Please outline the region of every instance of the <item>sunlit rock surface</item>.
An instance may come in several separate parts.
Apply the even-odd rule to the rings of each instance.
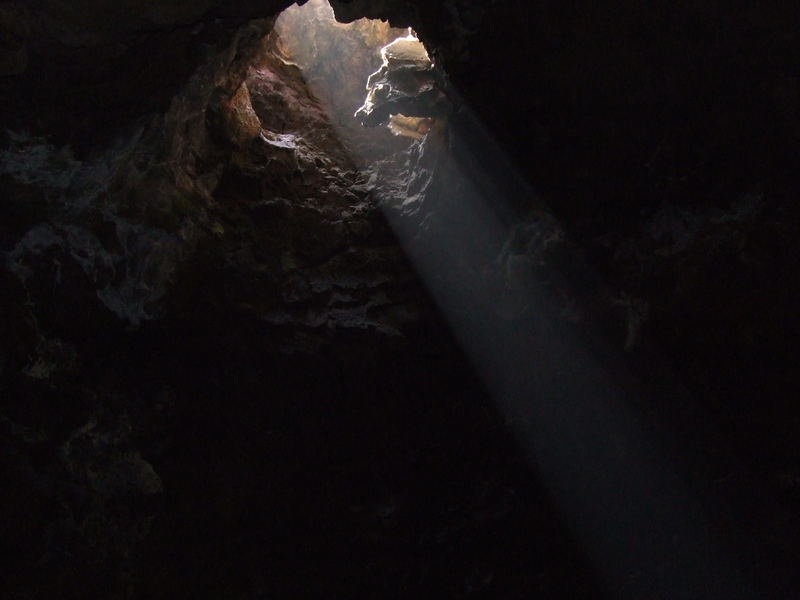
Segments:
[[[391,116],[388,125],[389,129],[394,135],[408,137],[418,140],[422,140],[426,134],[430,131],[436,120],[428,117],[408,117],[401,114]]]
[[[372,74],[367,81],[367,95],[363,105],[354,115],[364,126],[371,127],[388,124],[392,115],[402,115],[406,117],[442,117],[446,111],[446,100],[437,75],[422,43],[412,35],[395,40],[381,49],[382,64],[380,69]]]

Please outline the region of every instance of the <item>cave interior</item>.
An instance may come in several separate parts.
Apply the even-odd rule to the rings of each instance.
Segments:
[[[199,599],[445,598],[782,599],[800,598],[800,390],[797,365],[800,281],[800,9],[775,1],[667,3],[439,0],[172,0],[0,1],[0,483],[0,596],[12,599]]]

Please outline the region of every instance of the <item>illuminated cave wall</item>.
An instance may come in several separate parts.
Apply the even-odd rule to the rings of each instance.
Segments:
[[[367,78],[381,65],[380,49],[391,41],[406,34],[406,30],[390,27],[388,22],[377,19],[361,19],[348,24],[338,23],[327,0],[312,0],[301,7],[291,7],[282,13],[276,24],[279,43],[283,53],[298,64],[309,87],[330,113],[340,135],[354,157],[361,163],[382,158],[408,147],[408,143],[384,130],[365,130],[353,116],[365,99]]]

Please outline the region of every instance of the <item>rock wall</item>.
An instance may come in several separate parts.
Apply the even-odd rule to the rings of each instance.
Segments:
[[[792,304],[800,286],[796,274],[798,214],[794,202],[798,116],[795,107],[796,74],[793,63],[800,41],[793,31],[800,15],[793,7],[777,3],[725,5],[714,3],[638,5],[621,1],[600,7],[587,4],[444,1],[419,4],[404,0],[377,2],[333,1],[338,18],[347,21],[365,14],[401,25],[413,25],[447,79],[457,104],[462,101],[505,150],[537,193],[507,194],[521,215],[544,202],[600,275],[619,295],[618,312],[630,312],[639,340],[656,345],[701,402],[742,445],[742,455],[793,465],[799,454],[791,432],[797,428],[796,389],[791,365],[794,352],[784,333],[800,329]],[[619,344],[625,346],[628,317],[610,325]],[[754,406],[771,406],[764,414]]]
[[[461,185],[453,173],[496,172],[495,140],[523,182],[496,181],[494,214],[504,226],[490,262],[474,266],[454,247],[449,254],[481,284],[505,294],[471,309],[512,323],[526,311],[514,282],[543,281],[552,302],[547,317],[584,337],[589,348],[613,349],[645,380],[686,389],[678,398],[655,393],[640,410],[708,460],[700,482],[733,507],[732,523],[750,522],[732,542],[763,583],[742,597],[794,597],[799,446],[795,355],[798,239],[797,180],[797,10],[787,3],[608,3],[428,1],[332,2],[341,21],[370,17],[417,30],[440,70],[454,105],[450,129],[472,153],[447,155],[448,133],[415,145],[401,158],[360,174],[320,103],[269,37],[273,17],[290,2],[66,2],[0,3],[0,212],[0,436],[4,486],[0,540],[13,560],[3,566],[2,587],[12,597],[149,598],[183,596],[277,597],[474,595],[598,597],[593,576],[519,452],[378,210],[379,193],[401,204],[403,222],[433,238],[450,228],[443,205]],[[755,552],[748,537],[766,540]]]
[[[572,590],[576,597],[592,595],[591,577],[488,402],[488,398],[415,275],[322,106],[305,85],[300,71],[277,51],[269,20],[246,22],[208,51],[161,112],[142,100],[123,121],[73,149],[62,142],[81,133],[68,127],[42,135],[49,121],[27,122],[23,107],[13,116],[32,129],[10,131],[0,162],[4,199],[0,390],[0,442],[3,470],[2,545],[11,559],[2,569],[2,588],[10,597],[153,598],[166,597],[380,595],[437,593],[467,595],[491,586],[521,594],[535,586]],[[89,124],[105,117],[100,104],[79,106]]]
[[[309,87],[331,114],[339,134],[350,153],[362,166],[372,161],[383,158],[408,147],[408,142],[391,134],[388,130],[366,131],[353,116],[365,99],[367,77],[381,65],[380,49],[393,40],[406,34],[406,30],[392,28],[387,21],[363,19],[347,24],[337,22],[327,0],[312,0],[307,4],[284,11],[276,25],[281,47],[288,58],[298,64]]]
[[[65,3],[50,1],[37,3],[3,2],[0,11],[0,27],[4,41],[0,53],[4,67],[0,84],[3,129],[41,133],[81,151],[88,151],[114,138],[120,128],[130,128],[139,119],[155,112],[164,111],[195,70],[214,54],[216,47],[227,45],[240,26],[250,18],[271,17],[291,3],[287,1],[226,3],[210,1],[196,2],[172,2],[156,6],[136,1],[110,2],[88,0],[83,2]]]

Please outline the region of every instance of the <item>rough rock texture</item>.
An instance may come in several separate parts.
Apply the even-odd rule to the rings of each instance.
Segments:
[[[447,111],[447,104],[441,84],[422,43],[413,36],[406,36],[395,40],[381,49],[381,54],[383,61],[380,69],[371,74],[367,82],[367,96],[362,107],[356,112],[356,116],[364,126],[371,127],[388,124],[392,115],[401,115],[407,117],[443,117]]]
[[[797,9],[780,3],[723,5],[717,3],[640,5],[621,1],[606,5],[496,2],[490,4],[456,0],[422,3],[405,0],[374,2],[332,2],[338,17],[345,21],[364,15],[414,27],[454,89],[504,147],[602,276],[616,288],[636,324],[636,339],[653,341],[701,402],[741,446],[742,459],[774,472],[795,469],[800,453],[793,436],[798,418],[793,344],[788,341],[800,328],[792,303],[800,290],[796,267],[799,216],[795,207],[798,127],[794,58],[800,48]],[[522,214],[532,205],[529,195],[515,198]]]
[[[362,166],[373,160],[384,158],[408,147],[408,141],[389,134],[386,130],[366,131],[353,116],[364,100],[366,82],[369,75],[377,70],[381,63],[380,48],[406,34],[407,30],[392,28],[386,21],[363,19],[347,24],[337,22],[327,0],[312,0],[307,4],[284,11],[276,23],[280,50],[299,66],[309,87],[328,112],[351,156]]]
[[[238,30],[229,44],[217,47],[172,100],[169,110],[86,158],[34,134],[10,133],[0,169],[8,195],[3,232],[2,400],[3,546],[13,560],[3,565],[2,590],[11,597],[48,598],[284,597],[448,595],[468,596],[491,587],[519,597],[534,588],[568,590],[576,597],[592,595],[592,578],[489,404],[482,386],[455,345],[377,208],[369,182],[354,167],[318,100],[309,93],[298,68],[277,53],[268,21],[254,21]]]
[[[119,128],[135,126],[137,119],[166,108],[191,75],[219,45],[226,45],[241,25],[251,18],[272,16],[289,4],[289,0],[229,3],[212,0],[198,2],[178,1],[156,4],[131,0],[116,2],[94,0],[66,3],[49,0],[35,3],[13,1],[0,3],[0,30],[3,34],[0,63],[6,65],[0,83],[0,109],[3,127],[18,130],[34,128],[65,144],[87,151],[112,138]]]
[[[797,205],[798,10],[788,2],[590,3],[435,0],[333,1],[339,19],[384,18],[396,27],[414,26],[433,58],[455,104],[449,131],[436,131],[401,158],[360,173],[313,95],[267,37],[274,16],[290,2],[49,1],[0,3],[0,252],[0,463],[2,467],[0,538],[5,557],[0,588],[11,598],[307,597],[599,597],[590,572],[377,210],[380,199],[429,240],[448,230],[445,189],[461,190],[452,173],[495,170],[475,114],[531,188],[501,181],[487,194],[512,201],[496,211],[504,227],[491,263],[470,266],[456,247],[448,253],[477,285],[506,290],[500,298],[463,311],[500,315],[509,329],[528,314],[516,282],[543,281],[552,301],[546,319],[586,337],[588,348],[616,348],[645,381],[680,385],[681,395],[653,394],[640,410],[703,456],[695,476],[731,508],[732,538],[758,587],[742,588],[741,597],[797,597],[798,427],[796,356],[800,216]],[[450,135],[478,154],[446,158]]]

